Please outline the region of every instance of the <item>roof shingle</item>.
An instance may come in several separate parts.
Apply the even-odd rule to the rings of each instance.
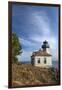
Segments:
[[[53,56],[45,51],[42,51],[40,50],[35,52],[34,53],[33,51],[32,56]]]

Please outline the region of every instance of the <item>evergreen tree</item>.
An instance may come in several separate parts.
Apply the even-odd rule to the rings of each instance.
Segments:
[[[22,48],[18,38],[16,34],[14,33],[12,33],[12,62],[17,63],[18,62],[17,55],[18,55],[22,53]]]

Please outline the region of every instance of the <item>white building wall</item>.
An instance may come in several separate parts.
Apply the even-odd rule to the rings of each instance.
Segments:
[[[36,56],[35,58],[34,65],[40,67],[51,67],[52,65],[52,57],[50,56],[41,56],[43,57],[40,56]],[[44,58],[46,58],[46,65],[44,62]],[[38,59],[40,59],[40,63],[38,63]]]
[[[46,52],[49,53],[50,53],[50,52],[49,48],[46,48]]]

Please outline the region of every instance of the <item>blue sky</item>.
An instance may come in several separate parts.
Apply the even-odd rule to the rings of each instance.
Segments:
[[[42,42],[45,40],[47,40],[50,46],[50,52],[52,55],[54,60],[58,60],[58,7],[54,7],[48,6],[50,7],[44,6],[37,6],[21,5],[13,5],[12,10],[12,32],[15,32],[17,35],[22,46],[22,51],[23,51],[22,55],[19,55],[18,58],[21,62],[22,61],[30,60],[30,57],[33,51],[39,50],[40,47],[41,49]]]

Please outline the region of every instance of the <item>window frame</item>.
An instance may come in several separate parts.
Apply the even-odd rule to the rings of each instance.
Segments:
[[[45,56],[44,58],[44,64],[48,63],[47,62],[47,60]]]

